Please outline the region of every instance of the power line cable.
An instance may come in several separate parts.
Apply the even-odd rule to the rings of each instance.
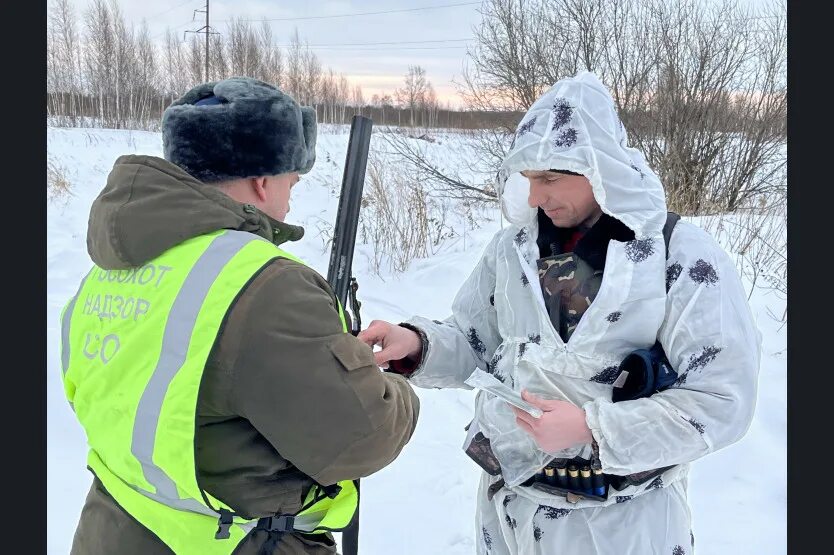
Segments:
[[[421,7],[392,10],[340,14],[317,16],[312,16],[281,18],[251,19],[243,19],[238,21],[255,21],[259,22],[264,21],[270,22],[279,21],[294,21],[303,20],[326,19],[363,16],[411,12],[449,8],[463,6],[478,5],[482,2],[466,2],[460,3]],[[230,20],[217,20],[220,21],[232,21]]]

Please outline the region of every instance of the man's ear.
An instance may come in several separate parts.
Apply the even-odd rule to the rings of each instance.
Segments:
[[[256,177],[250,178],[250,184],[255,195],[261,202],[265,202],[267,198],[265,187],[266,187],[266,177],[260,176],[262,177]]]

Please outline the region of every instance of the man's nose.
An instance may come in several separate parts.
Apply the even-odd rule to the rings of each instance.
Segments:
[[[528,197],[528,204],[531,208],[535,208],[540,206],[545,200],[541,186],[531,182]]]

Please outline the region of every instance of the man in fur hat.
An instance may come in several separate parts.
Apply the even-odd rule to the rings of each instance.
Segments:
[[[206,554],[210,553],[265,554],[335,553],[331,531],[343,529],[354,517],[359,497],[353,480],[376,472],[394,460],[414,432],[419,408],[418,399],[403,377],[380,373],[370,348],[347,332],[346,318],[325,279],[280,246],[300,238],[304,230],[284,222],[292,188],[315,163],[316,113],[270,85],[250,78],[235,78],[196,86],[166,109],[163,118],[164,158],[132,155],[119,157],[90,211],[87,242],[94,265],[62,313],[62,368],[66,394],[89,440],[88,466],[95,476],[74,537],[73,555]]]

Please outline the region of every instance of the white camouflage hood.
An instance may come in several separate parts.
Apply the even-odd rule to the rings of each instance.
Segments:
[[[512,224],[521,227],[530,225],[536,219],[536,209],[528,206],[529,181],[518,173],[525,170],[569,170],[586,176],[592,185],[594,196],[604,212],[617,219],[633,230],[638,238],[654,235],[662,229],[666,216],[665,194],[660,180],[647,164],[641,152],[629,146],[624,126],[619,119],[613,99],[606,88],[593,73],[584,71],[571,78],[562,79],[536,101],[519,124],[513,144],[500,169],[497,182],[503,214]]]

